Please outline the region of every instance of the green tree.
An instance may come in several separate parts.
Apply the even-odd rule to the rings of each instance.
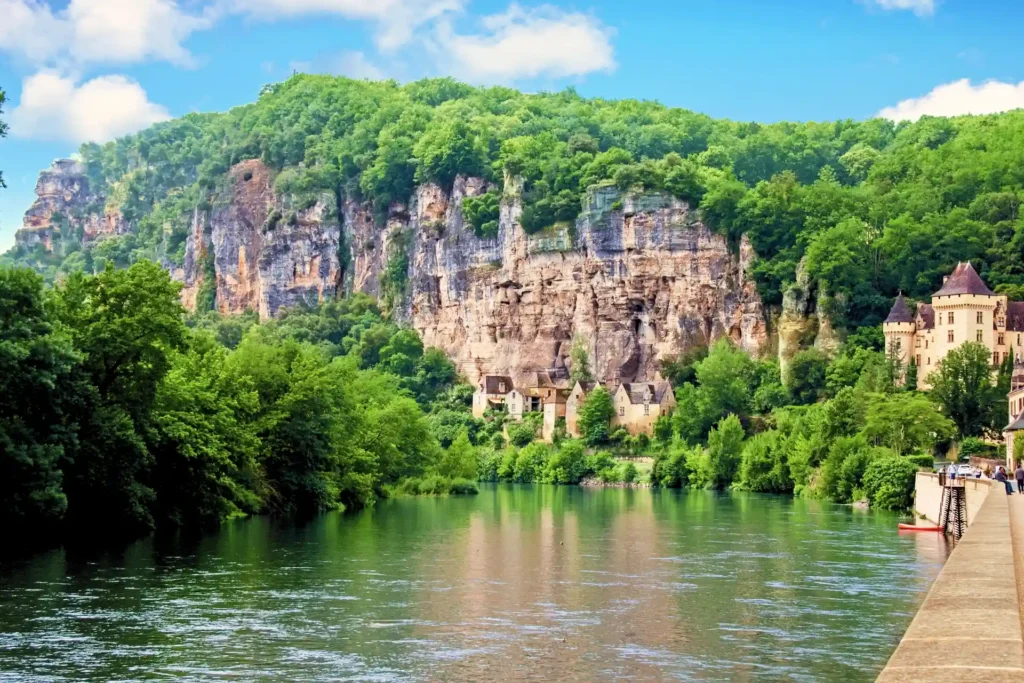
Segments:
[[[74,431],[66,416],[67,409],[74,404],[74,396],[67,395],[74,366],[79,360],[66,336],[56,329],[45,312],[42,279],[26,269],[0,269],[0,501],[0,523],[5,537],[20,536],[26,539],[52,534],[64,515],[68,503],[63,488],[61,461]]]
[[[611,395],[604,387],[598,386],[585,398],[580,407],[577,424],[584,442],[588,445],[595,446],[606,442],[609,438],[610,422],[614,414],[614,407]]]
[[[71,275],[55,295],[53,305],[55,316],[67,330],[74,346],[84,355],[74,377],[75,408],[71,412],[82,436],[66,453],[63,466],[68,504],[68,520],[78,529],[116,534],[133,534],[152,529],[155,494],[150,482],[155,461],[144,440],[160,384],[171,367],[172,354],[185,344],[186,330],[178,297],[179,287],[159,265],[143,261],[121,271],[109,266],[97,276]]]
[[[901,393],[890,395],[873,395],[868,398],[866,420],[863,432],[871,443],[889,448],[897,455],[919,452],[930,452],[937,442],[952,438],[956,430],[955,424],[941,413],[926,396],[916,393]]]
[[[787,452],[788,445],[784,435],[775,429],[754,436],[747,441],[742,451],[738,480],[741,488],[746,490],[770,493],[787,493],[793,491],[793,483],[790,474]]]
[[[823,398],[826,390],[826,372],[829,362],[827,356],[815,349],[808,349],[799,352],[792,358],[787,379],[790,392],[797,403],[804,404],[814,403]]]
[[[0,138],[6,137],[8,126],[1,118],[0,121]],[[0,114],[3,114],[3,105],[6,100],[6,96],[4,90],[0,87]],[[6,186],[4,183],[2,173],[0,173],[0,188],[5,188]]]
[[[477,479],[478,470],[477,453],[470,441],[467,431],[463,430],[440,459],[437,468],[439,475],[449,478],[461,478],[473,480]]]
[[[929,396],[942,407],[944,412],[954,423],[961,437],[980,435],[986,426],[993,401],[1003,399],[997,396],[998,389],[993,385],[990,364],[991,354],[984,345],[973,343],[966,343],[949,352],[930,375],[929,380],[932,386]]]
[[[592,382],[593,378],[590,367],[589,356],[585,342],[581,338],[574,339],[570,354],[570,385],[574,387],[577,382]]]
[[[739,468],[743,452],[744,432],[739,420],[735,415],[729,415],[718,424],[708,435],[708,449],[692,451],[687,461],[690,485],[699,488],[725,489],[735,479],[739,478]]]

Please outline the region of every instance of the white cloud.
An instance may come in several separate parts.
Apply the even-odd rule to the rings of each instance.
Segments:
[[[611,43],[612,31],[587,14],[565,12],[549,5],[528,11],[513,3],[505,13],[484,18],[481,23],[485,32],[478,34],[457,34],[449,23],[441,21],[432,48],[434,53],[441,61],[446,61],[454,74],[475,82],[507,82],[522,78],[578,76],[597,71],[609,71],[615,68],[614,53]]]
[[[74,80],[50,71],[43,71],[24,80],[19,105],[10,112],[11,132],[18,137],[64,141],[76,144],[87,141],[104,142],[171,118],[166,109],[149,101],[146,93],[138,83],[118,75],[102,76],[78,85]]]
[[[376,40],[378,48],[389,52],[409,43],[417,28],[434,20],[444,13],[461,10],[466,0],[224,0],[227,11],[264,20],[291,18],[313,14],[328,14],[354,20],[372,21],[378,24]]]
[[[0,0],[0,49],[32,64],[73,68],[92,63],[132,63],[150,59],[162,60],[181,65],[190,65],[194,60],[181,43],[194,31],[209,28],[213,23],[213,14],[191,15],[183,11],[174,0],[71,0],[64,10],[54,13],[46,3],[39,0]]]
[[[1016,84],[991,80],[976,86],[972,85],[967,78],[938,86],[928,93],[920,97],[903,100],[894,106],[882,109],[877,116],[895,121],[915,121],[923,116],[955,116],[969,114],[985,114],[1001,112],[1024,107],[1024,81]]]
[[[867,2],[885,10],[909,10],[920,16],[929,16],[934,14],[936,6],[936,0],[864,0]]]

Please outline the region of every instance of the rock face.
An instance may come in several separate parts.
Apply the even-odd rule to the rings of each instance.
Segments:
[[[409,207],[394,207],[386,228],[374,227],[364,208],[346,206],[345,226],[351,230],[352,265],[350,287],[378,294],[380,275],[395,252],[386,245],[399,234],[408,235],[409,282],[401,311],[426,343],[444,349],[471,381],[486,373],[510,374],[518,382],[529,378],[535,370],[566,366],[574,338],[588,345],[593,372],[601,378],[628,381],[654,378],[661,358],[726,336],[752,354],[760,354],[766,345],[766,328],[761,302],[753,284],[745,276],[754,254],[746,241],[740,246],[738,258],[731,254],[723,237],[712,233],[684,203],[658,194],[623,195],[613,188],[596,189],[587,196],[587,208],[574,225],[563,225],[536,235],[527,235],[518,224],[520,209],[516,184],[507,179],[497,237],[480,240],[462,218],[461,199],[488,190],[482,179],[457,178],[450,196],[434,184],[420,187]]]
[[[732,252],[723,237],[710,231],[687,204],[657,193],[624,194],[610,187],[592,189],[578,220],[528,236],[519,224],[521,187],[516,178],[506,177],[500,189],[479,178],[458,177],[450,190],[431,184],[421,185],[406,204],[393,204],[385,217],[376,216],[369,206],[349,199],[340,205],[335,193],[295,196],[275,190],[273,173],[258,159],[235,164],[218,194],[193,210],[182,265],[164,264],[184,284],[182,299],[187,308],[214,304],[224,314],[253,310],[268,319],[284,307],[332,299],[341,288],[378,295],[396,318],[414,326],[426,344],[444,349],[471,382],[488,373],[509,374],[518,382],[531,379],[536,370],[568,367],[571,345],[578,339],[589,349],[592,373],[605,381],[653,380],[662,358],[726,337],[752,354],[761,355],[768,347],[765,317],[757,290],[746,274],[755,254],[745,240]],[[62,160],[39,177],[38,197],[18,234],[18,244],[54,246],[56,223],[66,221],[88,243],[130,228],[105,198],[90,189],[84,167]],[[497,236],[478,238],[462,216],[463,198],[502,190]]]
[[[289,195],[279,195],[273,189],[271,172],[260,160],[247,160],[229,170],[227,189],[215,199],[209,212],[195,211],[186,248],[185,261],[179,277],[184,283],[183,300],[186,306],[195,307],[198,294],[209,277],[215,277],[216,306],[222,313],[238,313],[248,310],[257,311],[262,319],[273,316],[283,307],[317,303],[336,295],[341,275],[339,252],[340,229],[334,195],[327,194],[303,201]]]
[[[109,235],[122,234],[130,230],[119,211],[105,209],[105,196],[92,189],[84,165],[70,159],[61,159],[54,162],[50,168],[40,173],[35,190],[37,197],[23,218],[23,228],[16,233],[16,244],[26,248],[32,248],[41,243],[47,251],[54,251],[55,243],[63,240],[74,240],[87,245]]]

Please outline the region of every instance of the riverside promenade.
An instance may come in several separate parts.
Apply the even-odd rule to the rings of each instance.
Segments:
[[[1001,484],[993,482],[987,491],[977,490],[983,497],[964,536],[959,540],[900,643],[877,680],[884,683],[919,682],[923,683],[1024,681],[1024,639],[1022,635],[1022,596],[1024,592],[1024,495],[1006,496]]]

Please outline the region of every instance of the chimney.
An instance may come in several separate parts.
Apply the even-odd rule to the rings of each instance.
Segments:
[[[943,278],[942,283],[943,281],[943,286],[948,281],[949,277],[948,275],[944,275]]]

